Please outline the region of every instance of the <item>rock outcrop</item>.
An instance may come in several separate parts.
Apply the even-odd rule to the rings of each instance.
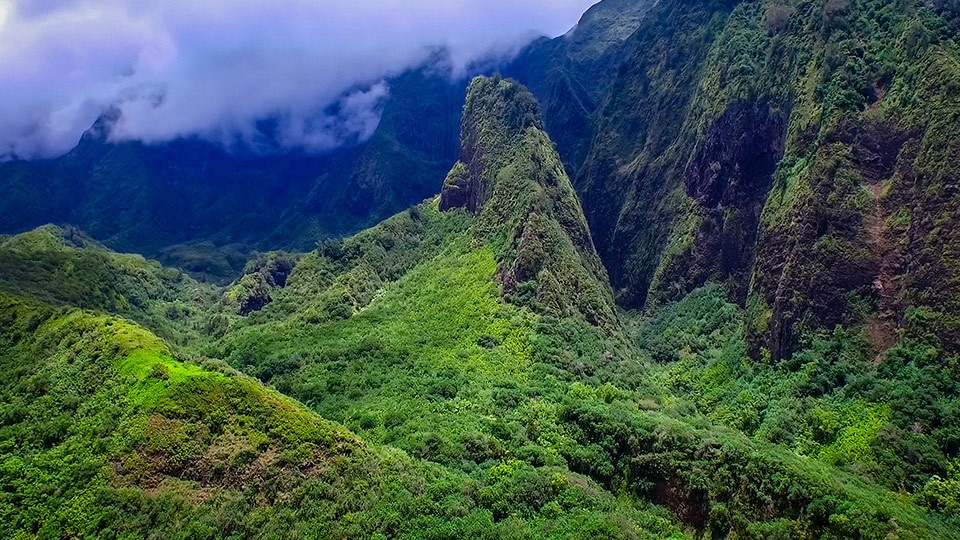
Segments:
[[[481,241],[493,246],[498,256],[499,269],[497,275],[504,296],[514,303],[528,305],[545,314],[557,317],[579,316],[610,333],[619,333],[619,322],[605,271],[596,252],[580,203],[552,142],[544,130],[537,101],[527,89],[514,81],[496,76],[492,78],[478,77],[470,84],[463,116],[460,158],[445,181],[440,201],[441,210],[464,209],[476,215],[474,234]]]

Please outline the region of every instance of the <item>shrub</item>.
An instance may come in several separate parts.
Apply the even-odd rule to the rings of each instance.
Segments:
[[[793,14],[793,7],[783,4],[772,4],[767,9],[765,15],[765,21],[769,32],[774,33],[781,31],[788,25]]]

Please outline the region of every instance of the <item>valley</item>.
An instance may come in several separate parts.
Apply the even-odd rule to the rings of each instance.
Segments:
[[[947,539],[960,537],[960,239],[956,236],[960,145],[960,6],[950,0],[883,2],[872,0],[657,1],[603,0],[566,36],[534,41],[495,69],[459,82],[426,65],[394,78],[379,126],[370,140],[326,154],[234,153],[205,141],[183,140],[155,146],[97,138],[105,117],[63,158],[1,163],[0,327],[0,538],[770,538]]]

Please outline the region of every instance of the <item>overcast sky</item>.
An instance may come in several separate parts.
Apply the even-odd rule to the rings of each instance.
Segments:
[[[383,80],[418,64],[437,46],[448,46],[458,66],[490,52],[505,53],[537,35],[560,35],[573,26],[593,0],[0,0],[0,156],[43,157],[62,154],[74,146],[83,132],[110,106],[119,107],[124,115],[113,136],[155,142],[191,134],[224,141],[250,134],[253,121],[267,117],[281,118],[284,143],[319,151],[333,147],[350,137],[367,136],[377,126],[379,106],[390,92]],[[342,112],[338,118],[328,118],[319,112],[338,101]]]

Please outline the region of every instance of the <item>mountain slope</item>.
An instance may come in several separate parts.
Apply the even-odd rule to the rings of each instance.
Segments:
[[[331,445],[296,432],[286,438],[274,428],[274,405],[259,409],[256,403],[276,395],[235,374],[218,374],[168,360],[167,346],[118,320],[72,311],[55,313],[50,324],[60,332],[48,341],[63,344],[64,352],[34,343],[45,335],[43,309],[12,299],[1,328],[10,335],[0,345],[0,355],[11,365],[21,365],[3,395],[17,411],[35,402],[37,414],[60,411],[62,398],[82,413],[59,415],[57,425],[98,409],[107,398],[147,427],[131,436],[121,429],[109,435],[132,441],[126,453],[102,455],[116,443],[83,432],[64,443],[103,479],[88,485],[39,448],[4,445],[4,459],[28,464],[12,473],[7,510],[11,529],[30,533],[46,527],[50,534],[81,534],[90,526],[122,533],[220,537],[231,534],[277,536],[365,536],[378,532],[391,536],[479,537],[485,534],[526,537],[681,538],[686,536],[668,511],[636,499],[618,499],[589,477],[578,474],[543,446],[523,444],[522,420],[527,415],[547,414],[544,430],[557,423],[558,401],[541,408],[527,382],[543,378],[545,391],[563,390],[566,365],[585,371],[600,368],[611,359],[603,334],[576,311],[561,321],[544,320],[530,308],[507,303],[495,278],[498,266],[490,235],[474,227],[480,220],[463,211],[439,212],[436,198],[347,240],[324,242],[319,250],[298,259],[287,280],[275,280],[274,300],[245,318],[222,312],[221,302],[207,304],[207,314],[226,317],[226,325],[207,335],[206,355],[223,358],[304,402],[324,416],[356,426],[367,440],[400,448],[418,461],[359,443]],[[119,298],[140,286],[117,285],[127,260],[93,243],[68,243],[68,232],[49,227],[5,240],[5,244],[36,246],[28,257],[10,248],[11,266],[28,274],[31,260],[48,260],[53,284],[75,260],[98,260],[104,279],[79,280],[91,289],[72,298],[85,302],[100,285],[114,287]],[[509,184],[528,203],[534,194],[558,204],[577,202],[568,183],[547,191],[536,179]],[[64,473],[54,481],[69,500],[38,498],[30,504],[47,510],[36,516],[18,496],[38,491],[39,478],[51,471]],[[78,395],[39,380],[72,380],[70,369],[108,374]],[[27,282],[17,292],[65,302],[55,285]],[[38,429],[31,416],[15,415],[5,421],[12,434]],[[157,399],[144,405],[97,393],[113,389]],[[546,331],[556,326],[579,336],[577,347],[568,347]],[[535,137],[522,153],[550,144],[540,133],[510,133],[508,139]],[[551,184],[566,179],[554,154],[547,169]],[[132,355],[144,371],[131,381],[123,378]],[[123,345],[130,331],[147,342],[132,353]],[[120,312],[122,304],[98,299],[95,307]],[[337,427],[308,415],[308,420],[349,438]],[[461,397],[462,413],[450,414],[453,397]],[[495,421],[499,410],[512,411],[509,423]],[[494,232],[506,239],[521,223]],[[570,216],[568,205],[544,217]],[[581,213],[578,225],[568,230],[585,232]],[[114,380],[110,366],[119,366],[120,380]],[[53,441],[55,455],[68,451]],[[569,237],[559,247],[573,250]]]
[[[231,149],[198,139],[184,139],[157,145],[109,141],[110,125],[116,118],[106,114],[84,135],[77,147],[62,157],[48,160],[0,163],[0,186],[7,195],[0,203],[0,233],[17,233],[51,222],[76,226],[110,247],[162,258],[164,262],[218,280],[233,279],[242,267],[232,253],[248,254],[252,246],[261,249],[310,248],[321,238],[351,233],[373,224],[437,192],[436,178],[442,176],[454,161],[456,136],[463,87],[450,81],[444,57],[438,54],[431,64],[394,78],[378,129],[370,140],[319,156],[283,150],[264,143],[260,149]],[[269,141],[269,126],[265,123],[263,137]]]
[[[578,314],[610,333],[618,332],[618,321],[606,275],[595,249],[578,199],[550,139],[545,133],[536,100],[528,91],[510,80],[476,78],[469,88],[464,109],[460,159],[446,178],[440,200],[441,210],[464,208],[478,216],[474,229],[475,237],[494,246],[499,264],[498,275],[505,296],[521,303],[533,302],[535,309],[560,317]]]
[[[503,68],[503,73],[524,83],[537,98],[542,106],[546,129],[556,143],[568,171],[574,176],[586,158],[594,135],[596,115],[606,99],[623,58],[623,46],[632,33],[636,31],[645,15],[657,2],[653,0],[605,0],[594,5],[583,15],[575,28],[566,35],[552,39],[543,38],[531,44]]]
[[[576,309],[563,315],[535,302],[518,302],[510,295],[503,296],[501,245],[524,226],[527,197],[544,189],[537,174],[517,178],[510,173],[536,154],[527,143],[541,130],[528,94],[514,83],[494,78],[474,80],[464,115],[464,152],[448,178],[442,195],[342,243],[330,244],[304,258],[271,305],[228,333],[207,352],[297,398],[325,416],[344,423],[367,439],[399,448],[414,456],[474,475],[488,474],[504,463],[520,462],[536,468],[558,467],[584,475],[608,489],[662,505],[693,531],[720,536],[783,537],[949,538],[951,533],[932,514],[865,478],[763,441],[757,442],[697,415],[681,392],[674,394],[660,386],[659,368],[644,361],[644,355],[608,337]],[[438,210],[458,202],[471,209]],[[559,292],[576,299],[577,291],[560,287]],[[501,196],[503,209],[489,207]],[[678,335],[669,330],[659,332],[666,338]],[[496,211],[507,217],[487,220]]]
[[[3,402],[5,414],[0,436],[3,457],[0,531],[8,538],[18,537],[16,533],[46,537],[157,535],[181,538],[256,534],[273,537],[291,525],[282,517],[290,512],[304,513],[295,530],[333,533],[333,516],[351,506],[348,482],[341,480],[377,462],[377,457],[349,432],[315,417],[293,403],[240,376],[210,371],[174,360],[172,350],[149,333],[124,321],[77,311],[56,311],[2,296],[0,306],[4,323],[0,356],[5,372]],[[340,497],[321,496],[326,502],[289,499],[294,485],[320,495],[325,485],[345,489]],[[279,495],[288,502],[278,504],[274,516],[244,514]]]
[[[757,358],[765,349],[775,361],[791,356],[811,334],[839,325],[869,326],[879,353],[896,341],[896,329],[909,326],[907,314],[918,308],[941,320],[943,345],[953,348],[952,329],[952,286],[935,287],[928,271],[951,276],[947,238],[927,224],[951,219],[939,211],[947,201],[937,199],[956,174],[952,129],[956,112],[956,8],[949,3],[911,2],[901,11],[883,2],[660,2],[649,10],[625,45],[624,60],[596,119],[595,136],[586,162],[575,179],[599,251],[609,271],[621,305],[638,308],[675,300],[707,282],[724,282],[734,302],[751,305],[750,351]],[[932,196],[919,198],[918,184]]]
[[[480,537],[491,532],[529,537],[684,538],[665,511],[642,500],[662,504],[693,530],[756,537],[784,534],[799,536],[949,538],[949,532],[911,504],[836,470],[721,429],[710,428],[684,410],[686,405],[650,384],[650,371],[631,357],[610,356],[582,320],[548,321],[502,300],[495,278],[497,264],[490,248],[472,248],[463,213],[438,213],[435,201],[324,251],[342,256],[343,264],[318,253],[297,265],[282,298],[264,308],[265,319],[234,327],[213,350],[328,416],[353,425],[365,440],[406,449],[412,458],[373,446],[216,362],[187,360],[143,329],[119,319],[0,296],[0,358],[6,374],[2,389],[0,508],[5,535],[71,536],[84,534],[186,537],[359,535]],[[362,291],[363,276],[378,283],[358,312],[327,320],[295,299],[322,299],[325,295],[305,292],[329,271],[331,290]],[[396,282],[370,275],[369,261],[397,260],[397,268],[420,257]],[[624,489],[641,499],[617,498],[600,488]]]
[[[212,361],[199,366],[176,360],[170,348],[148,332],[122,320],[75,310],[55,310],[0,294],[0,364],[7,376],[0,386],[0,534],[8,538],[47,537],[283,538],[396,536],[477,537],[487,534],[530,537],[593,537],[682,538],[664,514],[625,504],[560,469],[537,470],[519,462],[510,462],[475,478],[413,460],[398,452],[370,446],[340,426],[325,421],[298,404]]]
[[[817,457],[878,484],[910,493],[937,509],[956,508],[941,482],[956,482],[958,372],[953,207],[957,171],[958,35],[960,12],[952,2],[658,2],[624,43],[616,77],[595,117],[590,153],[574,179],[599,253],[611,277],[619,305],[638,311],[632,321],[641,352],[661,364],[656,377],[674,392],[688,396],[712,420],[811,457]]]
[[[577,335],[579,343],[564,354],[561,362],[581,365],[583,370],[596,370],[623,346],[607,340],[620,332],[602,269],[593,250],[574,192],[540,125],[536,103],[525,89],[507,80],[478,78],[470,86],[464,113],[461,162],[454,166],[440,196],[341,243],[329,243],[304,258],[257,320],[228,334],[210,354],[229,359],[236,367],[247,369],[329,416],[373,432],[409,452],[456,465],[473,451],[476,464],[502,456],[504,441],[496,441],[478,409],[450,418],[447,401],[461,395],[479,407],[497,407],[487,384],[515,387],[532,376],[535,348],[546,354],[556,346],[553,325]],[[515,277],[525,264],[533,268],[519,284]],[[536,328],[541,335],[539,348],[531,344]],[[435,430],[442,425],[444,434],[438,443]],[[295,342],[287,338],[292,332],[300,336]]]
[[[50,225],[15,236],[0,239],[0,293],[32,298],[51,305],[76,307],[115,313],[147,325],[163,337],[181,345],[197,342],[205,324],[206,310],[216,301],[217,291],[214,287],[196,282],[181,271],[164,267],[139,255],[119,254],[111,251],[74,228],[60,228]]]

